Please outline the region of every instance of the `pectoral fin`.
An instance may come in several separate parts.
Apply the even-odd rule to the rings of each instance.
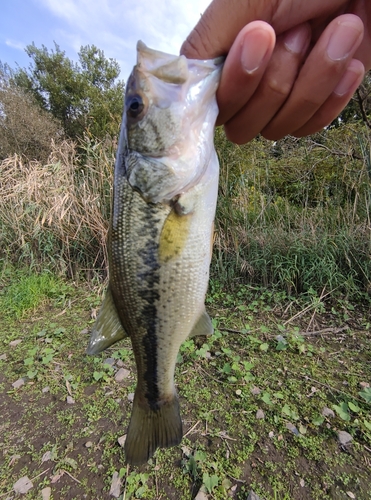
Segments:
[[[189,338],[196,336],[210,336],[212,335],[214,331],[213,327],[212,322],[206,310],[204,310],[200,317],[193,328],[189,336]]]
[[[96,354],[104,350],[116,342],[128,336],[123,328],[119,318],[117,312],[111,293],[110,286],[108,286],[105,297],[93,327],[88,347],[86,353],[90,355]]]

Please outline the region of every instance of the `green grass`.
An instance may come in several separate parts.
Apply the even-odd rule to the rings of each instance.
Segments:
[[[116,440],[125,434],[132,409],[128,397],[135,387],[135,367],[130,342],[125,340],[95,358],[84,355],[89,336],[83,331],[91,325],[91,313],[100,299],[85,286],[69,287],[68,301],[44,300],[37,309],[26,312],[18,319],[14,316],[0,323],[0,354],[7,354],[0,362],[2,430],[0,444],[3,455],[0,467],[0,495],[7,496],[16,480],[26,475],[33,480],[34,486],[26,498],[38,499],[42,488],[51,486],[53,498],[104,498],[108,495],[114,471],[121,475],[121,494],[128,498],[178,498],[184,500],[194,497],[201,487],[214,499],[245,499],[251,489],[267,500],[346,499],[349,492],[362,499],[370,498],[369,454],[371,449],[370,390],[366,385],[370,380],[370,335],[369,310],[345,300],[317,296],[314,292],[304,299],[250,285],[237,285],[231,290],[212,280],[207,305],[216,330],[212,337],[188,339],[181,348],[176,372],[185,436],[180,446],[158,451],[148,465],[138,468],[125,466],[123,451]],[[131,374],[121,384],[114,381],[114,371],[103,364],[107,356],[122,361]],[[337,433],[340,429],[352,434],[352,445],[343,449],[338,443]],[[56,297],[63,296],[66,285],[56,279]],[[1,297],[5,298],[13,285],[9,275]],[[17,390],[10,384],[22,377],[26,383]],[[333,418],[321,415],[325,407],[333,411]],[[258,410],[264,412],[264,419],[257,419]],[[75,404],[67,404],[67,396],[72,396]],[[15,338],[22,342],[15,346],[10,344]],[[43,462],[46,451],[50,457]]]
[[[363,130],[346,128],[331,130],[314,138],[295,139],[289,137],[273,146],[269,141],[258,139],[242,147],[231,146],[220,132],[216,136],[221,169],[216,225],[216,237],[212,267],[212,273],[228,287],[237,282],[274,288],[296,296],[313,290],[319,295],[323,292],[344,296],[357,301],[369,300],[371,277],[371,266],[370,262],[371,242],[369,227],[371,196],[371,186],[365,145],[370,144]],[[353,147],[357,150],[357,160],[348,151]],[[280,156],[276,154],[277,146],[281,148]]]
[[[34,311],[41,305],[51,299],[64,301],[71,286],[66,285],[60,278],[56,278],[54,275],[46,271],[39,274],[21,271],[13,272],[12,280],[5,289],[2,290],[0,297],[0,313],[5,317],[14,317],[19,319],[27,312]],[[9,274],[9,269],[6,273]]]

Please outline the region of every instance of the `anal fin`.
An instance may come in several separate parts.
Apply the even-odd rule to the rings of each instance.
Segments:
[[[204,310],[189,335],[189,338],[196,336],[210,336],[213,334],[214,330],[211,319],[206,311],[207,310]]]
[[[90,355],[96,354],[104,350],[116,342],[128,336],[123,327],[117,313],[110,288],[108,285],[104,299],[93,327],[88,347],[86,353]]]

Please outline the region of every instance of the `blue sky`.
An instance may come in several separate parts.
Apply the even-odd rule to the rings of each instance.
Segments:
[[[176,0],[8,0],[1,0],[0,21],[0,60],[13,68],[17,66],[28,67],[30,60],[23,49],[33,41],[38,48],[44,45],[49,49],[54,48],[54,40],[70,59],[77,60],[77,53],[82,45],[95,45],[104,51],[106,57],[116,59],[121,67],[121,77],[126,81],[136,60],[136,43],[139,38],[151,48],[175,54],[179,52],[181,44],[211,0],[188,0],[184,2]]]

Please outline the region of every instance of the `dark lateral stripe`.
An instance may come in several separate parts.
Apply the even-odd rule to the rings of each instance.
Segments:
[[[153,410],[158,410],[159,394],[157,370],[158,368],[158,351],[156,325],[157,323],[157,310],[156,303],[159,299],[159,273],[160,265],[158,261],[158,240],[153,233],[157,232],[153,217],[147,215],[143,221],[144,228],[151,237],[147,240],[145,248],[140,253],[140,257],[143,261],[143,270],[138,274],[138,278],[141,283],[139,294],[145,304],[141,311],[141,315],[147,332],[142,339],[142,343],[144,350],[144,360],[145,364],[144,379],[146,386],[145,396],[152,411]]]

